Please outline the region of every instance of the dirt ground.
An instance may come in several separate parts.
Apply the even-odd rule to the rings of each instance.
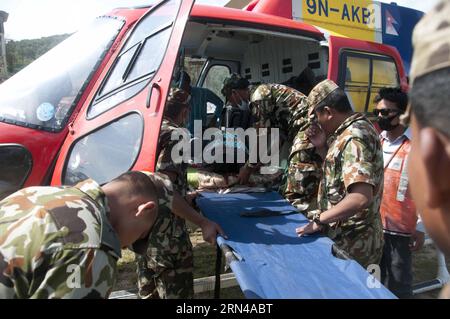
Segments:
[[[194,278],[200,278],[214,275],[215,269],[215,263],[216,253],[214,247],[204,242],[200,230],[191,234],[191,240],[193,245],[194,255]],[[432,245],[428,245],[418,252],[414,254],[413,258],[414,278],[414,282],[417,283],[435,278],[437,271],[436,251]],[[114,290],[130,290],[132,291],[136,289],[136,276],[135,255],[131,252],[127,250],[123,250],[123,255],[118,264],[118,270],[119,272],[118,281]],[[221,289],[221,298],[228,299],[244,298],[244,297],[239,287]],[[437,298],[440,290],[436,290],[415,296],[418,299],[432,299]],[[195,298],[204,299],[213,298],[213,292],[195,295]],[[447,266],[450,271],[450,258],[447,257]]]

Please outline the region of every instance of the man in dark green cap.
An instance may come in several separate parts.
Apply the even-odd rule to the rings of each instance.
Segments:
[[[309,139],[316,148],[316,152],[323,158],[322,175],[318,193],[318,210],[310,213],[312,220],[309,224],[296,230],[299,236],[311,234],[322,230],[344,251],[364,267],[379,263],[382,255],[383,237],[381,219],[379,210],[383,191],[383,155],[377,131],[365,116],[358,113],[354,113],[344,91],[331,80],[325,80],[318,84],[308,95],[309,114],[313,123],[307,133]]]
[[[247,128],[250,122],[250,109],[249,111],[250,93],[249,86],[250,84],[248,80],[235,73],[234,73],[227,77],[224,81],[223,87],[221,91],[225,98],[225,105],[223,109],[221,122],[223,127],[238,127]],[[233,115],[233,111],[240,111],[240,116],[236,118]]]
[[[223,235],[221,228],[215,223],[195,212],[193,208],[186,204],[182,214],[170,210],[166,211],[165,218],[160,218],[154,225],[155,230],[149,238],[149,247],[145,254],[137,257],[138,265],[137,269],[138,279],[138,296],[143,299],[158,299],[193,298],[193,255],[192,246],[185,222],[185,218],[201,227],[205,240],[214,244],[217,233]],[[159,151],[156,170],[167,175],[172,182],[175,191],[185,197],[187,189],[187,178],[186,174],[187,162],[176,163],[172,157],[172,151],[179,140],[172,140],[172,133],[182,129],[189,117],[189,107],[190,95],[185,91],[178,88],[172,88],[169,93],[158,142]]]

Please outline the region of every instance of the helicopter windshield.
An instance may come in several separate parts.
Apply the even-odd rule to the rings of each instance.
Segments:
[[[124,23],[118,19],[104,16],[98,18],[86,28],[74,34],[12,77],[0,85],[0,121],[52,132],[58,132],[64,127],[74,108],[102,59],[111,46]]]

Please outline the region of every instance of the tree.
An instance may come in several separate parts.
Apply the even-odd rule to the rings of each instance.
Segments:
[[[11,40],[6,43],[6,56],[9,75],[11,76],[18,72],[26,66],[44,54],[58,44],[67,38],[71,34],[64,34],[62,35],[56,35],[48,37],[44,37],[39,39],[15,41]]]

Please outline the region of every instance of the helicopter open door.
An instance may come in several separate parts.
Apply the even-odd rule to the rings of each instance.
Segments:
[[[73,124],[61,150],[52,180],[52,185],[73,184],[88,177],[100,183],[106,182],[128,170],[154,170],[158,138],[166,99],[170,87],[172,74],[178,55],[179,48],[186,23],[194,0],[164,0],[153,6],[136,24],[121,48],[114,62],[110,62],[92,92],[77,121]]]

